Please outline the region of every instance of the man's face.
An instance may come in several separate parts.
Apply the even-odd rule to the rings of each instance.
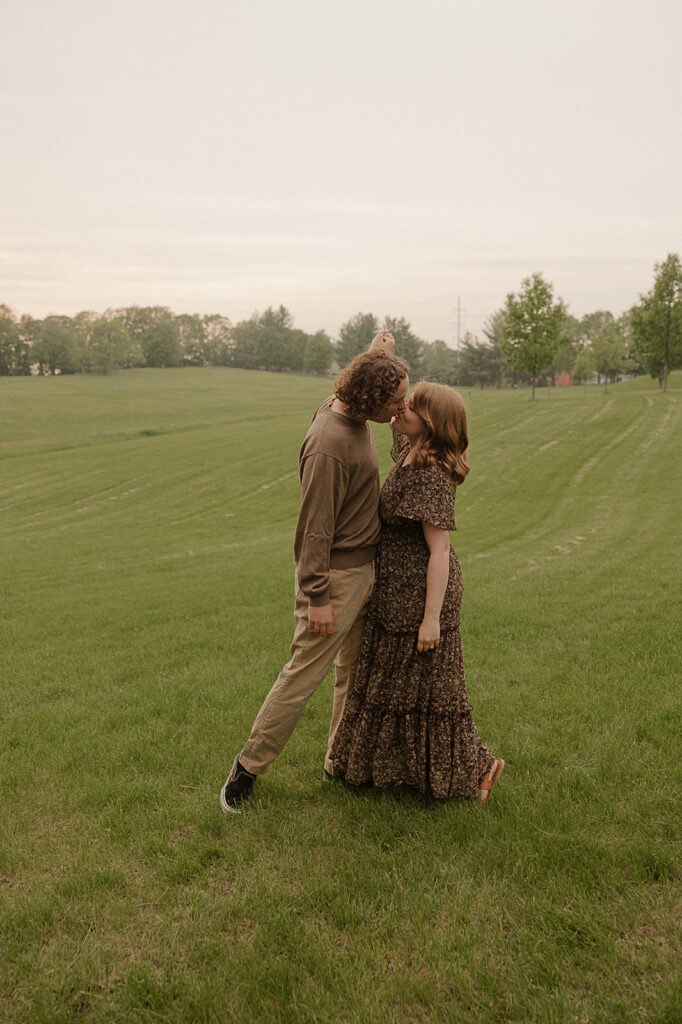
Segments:
[[[399,417],[402,411],[407,393],[409,388],[409,380],[406,375],[400,382],[399,387],[386,405],[377,411],[371,418],[374,422],[383,423],[388,423],[394,416]]]

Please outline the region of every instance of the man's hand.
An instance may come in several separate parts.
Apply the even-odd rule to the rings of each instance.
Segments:
[[[332,603],[325,605],[316,607],[309,605],[308,616],[308,626],[309,630],[322,636],[327,637],[332,634],[334,627],[334,617]]]

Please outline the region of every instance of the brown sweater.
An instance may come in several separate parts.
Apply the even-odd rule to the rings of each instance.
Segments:
[[[378,508],[380,481],[375,444],[368,424],[357,422],[342,414],[330,410],[333,396],[324,401],[317,410],[304,440],[299,457],[302,497],[294,547],[299,585],[312,606],[329,604],[330,568],[347,568],[361,565],[374,559],[380,531]]]

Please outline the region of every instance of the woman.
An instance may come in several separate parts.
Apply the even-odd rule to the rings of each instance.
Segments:
[[[355,786],[371,782],[375,787],[404,784],[440,799],[457,796],[487,801],[504,767],[504,760],[493,757],[480,741],[467,696],[459,628],[462,587],[461,567],[450,544],[450,530],[455,528],[454,509],[455,492],[470,470],[465,457],[468,441],[465,409],[460,394],[441,384],[420,382],[394,424],[394,465],[379,497],[382,531],[377,558],[376,582],[365,627],[357,671],[331,751],[336,774]]]

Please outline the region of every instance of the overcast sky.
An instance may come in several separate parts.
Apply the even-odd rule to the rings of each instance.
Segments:
[[[458,299],[461,331],[480,332],[484,321],[531,272],[542,271],[576,316],[601,308],[623,312],[652,284],[654,263],[682,247],[682,2],[676,0],[336,0],[3,0],[0,9],[0,303],[37,316],[135,304],[162,304],[178,312],[222,313],[235,322],[270,305],[285,304],[303,330],[326,329],[334,337],[342,323],[358,311],[405,317],[425,340],[455,341]]]

